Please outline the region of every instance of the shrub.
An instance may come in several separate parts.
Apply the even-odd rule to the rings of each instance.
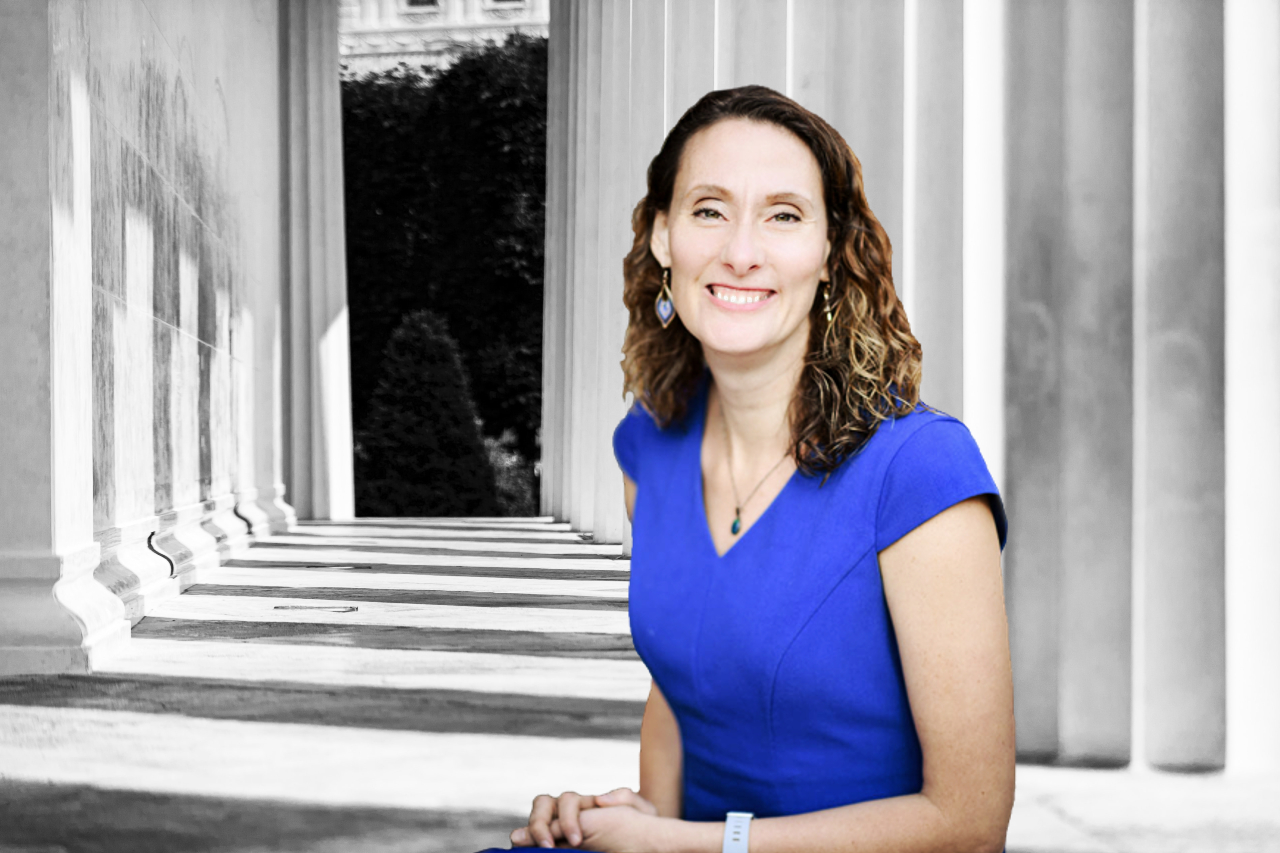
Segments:
[[[490,515],[498,513],[497,487],[456,345],[441,318],[426,310],[409,313],[391,335],[382,363],[381,378],[372,397],[367,426],[357,432],[356,478],[357,514],[366,517]]]

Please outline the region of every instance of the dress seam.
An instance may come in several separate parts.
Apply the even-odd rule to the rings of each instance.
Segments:
[[[769,751],[776,768],[778,765],[775,722],[775,703],[778,677],[787,654],[815,616],[820,611],[827,601],[869,554],[874,554],[875,541],[851,563],[847,569],[831,587],[806,618],[801,626],[796,630],[779,657],[771,678],[768,709]],[[781,801],[781,793],[777,787],[781,780],[771,777],[771,785],[774,789],[775,802]]]

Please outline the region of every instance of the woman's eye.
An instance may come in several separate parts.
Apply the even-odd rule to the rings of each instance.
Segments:
[[[780,217],[788,217],[787,219],[783,219],[784,222],[800,222],[801,218],[797,215],[789,212],[781,212],[775,215],[775,218]]]
[[[697,218],[721,218],[720,212],[714,209],[705,207],[697,209],[693,212],[693,216]],[[705,216],[702,214],[708,214]]]

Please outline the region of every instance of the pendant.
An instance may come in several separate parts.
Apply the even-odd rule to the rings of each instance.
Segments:
[[[741,523],[740,512],[735,518],[731,526],[731,534],[737,535],[741,528]]]

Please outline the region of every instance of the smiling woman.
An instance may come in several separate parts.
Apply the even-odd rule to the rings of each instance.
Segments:
[[[528,824],[511,833],[514,846],[573,846],[605,853],[675,850],[776,853],[857,847],[860,851],[1001,850],[1013,801],[1014,748],[1011,680],[999,561],[1008,528],[998,491],[966,426],[919,401],[920,351],[893,286],[889,240],[866,203],[859,161],[826,121],[772,90],[755,86],[708,93],[679,120],[649,168],[647,196],[635,208],[624,296],[630,315],[622,369],[636,403],[613,434],[634,532],[628,602],[633,640],[653,679],[640,735],[640,791],[536,796]]]

